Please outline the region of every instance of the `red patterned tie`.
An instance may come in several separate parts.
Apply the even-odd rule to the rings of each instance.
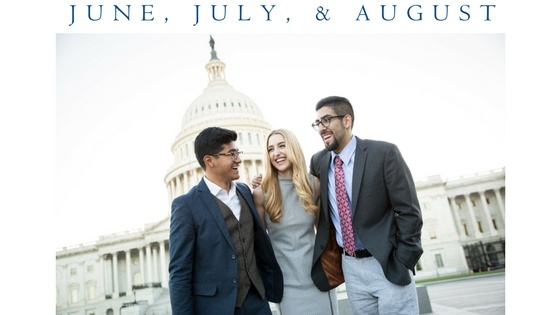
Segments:
[[[348,197],[346,189],[344,182],[344,172],[342,166],[342,161],[338,154],[335,158],[335,174],[336,194],[336,198],[337,204],[341,225],[343,240],[344,249],[349,255],[353,255],[355,250],[354,235],[352,224]]]

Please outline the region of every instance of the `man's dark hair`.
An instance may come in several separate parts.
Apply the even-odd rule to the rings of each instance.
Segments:
[[[352,119],[352,129],[354,124],[354,113],[353,108],[351,104],[347,98],[339,96],[330,96],[322,99],[317,103],[316,107],[316,111],[326,106],[331,108],[337,116],[340,115],[350,115]]]
[[[194,146],[195,153],[198,163],[205,171],[206,167],[203,158],[207,155],[211,155],[219,153],[223,148],[224,144],[225,145],[237,140],[237,134],[235,131],[218,127],[208,127],[203,130],[199,133],[195,139]]]

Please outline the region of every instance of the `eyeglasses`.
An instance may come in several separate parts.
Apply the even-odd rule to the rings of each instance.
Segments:
[[[227,156],[231,158],[232,160],[236,160],[239,156],[239,155],[243,153],[243,151],[231,151],[233,152],[223,153],[211,154],[214,156]]]
[[[324,126],[325,128],[329,126],[330,124],[331,119],[336,118],[341,118],[347,116],[345,115],[340,115],[334,116],[326,115],[317,120],[313,123],[311,125],[315,130],[319,130],[319,126],[320,124]]]

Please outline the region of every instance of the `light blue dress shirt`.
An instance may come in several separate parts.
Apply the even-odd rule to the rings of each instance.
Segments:
[[[336,199],[335,170],[334,158],[338,155],[331,150],[331,162],[328,173],[328,194],[332,220],[336,230],[336,239],[339,246],[343,247],[340,219]],[[352,136],[351,140],[342,151],[338,154],[343,162],[344,177],[345,186],[347,191],[350,209],[353,220],[352,203],[352,182],[354,167],[354,163],[356,147],[357,142],[355,136]],[[354,231],[354,236],[356,249],[360,249],[365,248]]]

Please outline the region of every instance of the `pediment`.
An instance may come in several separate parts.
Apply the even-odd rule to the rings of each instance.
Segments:
[[[145,230],[145,234],[155,233],[162,232],[169,232],[170,222],[170,217],[169,215],[167,216],[161,220],[153,223],[147,224],[146,223]]]

